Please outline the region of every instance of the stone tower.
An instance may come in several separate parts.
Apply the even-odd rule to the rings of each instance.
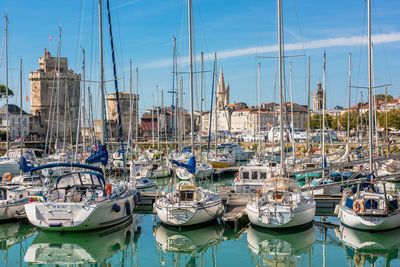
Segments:
[[[315,90],[313,97],[313,110],[316,111],[322,110],[325,105],[325,110],[326,108],[326,96],[325,99],[325,103],[323,103],[324,97],[324,89],[322,89],[322,85],[321,82],[318,82],[318,86],[317,90]]]
[[[39,68],[34,72],[30,72],[29,76],[31,92],[31,114],[34,115],[34,131],[40,134],[46,134],[49,117],[51,114],[50,122],[51,120],[54,134],[56,130],[57,104],[57,97],[59,100],[58,107],[59,113],[59,131],[58,135],[61,139],[64,135],[64,119],[66,114],[66,120],[65,125],[67,140],[70,140],[70,132],[75,140],[76,133],[79,110],[80,88],[81,75],[74,72],[68,69],[68,59],[64,57],[51,57],[51,53],[44,48],[44,56],[39,59]],[[59,75],[59,99],[57,96],[58,80]],[[50,115],[51,102],[53,107]],[[59,70],[58,67],[58,58],[59,60]]]
[[[136,94],[132,94],[132,111],[130,107],[130,100],[131,96],[129,92],[119,92],[119,99],[121,115],[122,127],[124,140],[126,143],[129,133],[130,112],[132,112],[132,119],[131,132],[132,136],[136,135],[135,134],[136,124],[136,105],[139,98]],[[118,115],[117,108],[116,93],[106,94],[107,112],[107,120],[115,121],[118,126]]]
[[[229,84],[228,82],[226,86],[225,84],[222,66],[221,69],[218,84],[218,88],[216,94],[217,107],[215,107],[219,110],[223,110],[226,105],[229,105]]]

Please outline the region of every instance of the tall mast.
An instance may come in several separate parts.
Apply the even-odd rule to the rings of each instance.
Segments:
[[[280,174],[281,178],[286,172],[285,165],[284,151],[283,130],[283,89],[282,78],[283,74],[282,55],[282,25],[282,5],[281,0],[278,0],[278,36],[279,58],[279,86],[280,108],[280,162],[281,166],[280,170]]]
[[[217,62],[216,53],[215,55],[215,65],[214,78],[215,82],[214,84],[215,90],[214,88],[215,94],[215,156],[217,156],[218,137],[218,110],[217,103],[218,105],[217,99],[218,101],[218,96],[217,92],[218,88],[217,82],[218,84],[217,75]]]
[[[138,146],[138,142],[139,126],[139,107],[138,102],[139,102],[138,85],[138,67],[136,67],[136,116],[135,135],[135,146],[137,146]],[[135,147],[135,151],[136,151],[136,147]]]
[[[132,151],[132,123],[133,105],[132,86],[132,61],[130,58],[129,67],[129,82],[130,102],[129,107],[130,105],[129,114],[129,123],[128,140],[128,146],[130,145]]]
[[[6,14],[5,17],[5,61],[6,81],[6,153],[7,159],[9,156],[9,121],[8,114],[9,116],[8,103],[8,58],[8,18]]]
[[[347,129],[347,145],[349,145],[350,141],[350,114],[351,96],[351,52],[349,55],[349,79],[348,84],[349,82],[348,88],[349,92],[348,97],[348,108]]]
[[[194,111],[193,90],[193,73],[192,42],[192,38],[193,40],[192,33],[192,0],[188,0],[188,10],[189,30],[189,55],[190,75],[190,96],[191,116],[191,148],[192,154],[194,157]]]
[[[179,86],[178,81],[177,62],[177,56],[176,43],[176,39],[175,36],[173,40],[174,48],[174,76],[173,78],[175,82],[176,86],[176,91],[174,92],[174,87],[173,89],[172,98],[174,98],[174,94],[175,92],[175,115],[174,115],[174,111],[172,106],[172,116],[176,116],[175,117],[175,125],[176,123],[175,130],[173,126],[172,128],[171,137],[172,139],[170,140],[173,140],[174,133],[174,129],[175,131],[176,140],[179,148],[179,137],[180,135],[177,130],[178,128],[179,123],[178,118],[178,108],[179,110],[178,103],[178,98]],[[172,99],[172,103],[174,103],[174,99]],[[172,147],[173,145],[172,143],[171,150],[172,152]]]
[[[203,77],[204,65],[203,56],[203,52],[201,52],[201,68],[200,93],[200,118],[199,116],[200,122],[200,127],[199,140],[199,144],[200,150],[199,148],[200,154],[200,158],[202,158],[202,125],[203,127],[202,123],[203,103]]]
[[[261,129],[261,65],[262,64],[258,63],[258,135],[257,133],[258,141],[258,145],[259,161],[260,163],[261,157],[261,137],[260,139],[261,133],[260,135]]]
[[[100,82],[101,102],[101,125],[102,123],[101,132],[101,141],[104,146],[105,143],[105,126],[106,128],[105,121],[105,109],[104,104],[105,106],[104,99],[105,95],[104,94],[104,80],[103,59],[103,43],[102,22],[102,0],[99,0],[99,4],[98,2],[99,8],[99,51],[100,57],[99,55],[100,63]]]
[[[307,153],[309,151],[309,147],[310,131],[310,57],[308,57],[308,97],[307,114],[307,142],[306,149]]]
[[[152,95],[152,106],[151,117],[151,121],[152,137],[152,148],[154,149],[155,142],[154,137],[155,139],[154,134],[154,95]]]
[[[24,156],[23,155],[23,144],[22,123],[22,87],[22,57],[20,60],[20,112],[19,129],[20,147],[20,157]],[[22,168],[20,168],[20,175],[22,175]]]
[[[292,150],[293,162],[294,164],[295,154],[295,149],[294,132],[294,123],[293,98],[293,92],[292,75],[292,63],[290,60],[290,89],[291,107],[291,130],[292,146]]]
[[[59,113],[60,99],[60,57],[61,51],[60,53],[61,47],[61,28],[59,25],[59,37],[58,41],[57,60],[57,75],[58,73],[57,80],[57,97],[56,116],[56,136],[55,145],[58,149],[59,130],[59,119],[60,111]]]
[[[160,126],[160,117],[159,110],[160,112],[159,98],[159,94],[158,85],[156,85],[156,91],[157,95],[156,96],[157,108],[157,112],[156,116],[157,120],[157,142],[158,150],[160,150],[160,128],[159,130]]]
[[[82,121],[83,137],[83,146],[85,152],[86,150],[86,133],[85,118],[85,114],[86,110],[85,107],[86,101],[85,96],[86,92],[85,87],[85,49],[82,48],[83,63],[82,65],[83,83],[83,101],[81,110],[82,114]],[[77,137],[78,139],[78,134]]]
[[[374,170],[373,163],[373,150],[374,152],[373,143],[373,120],[372,111],[373,113],[372,106],[373,101],[372,86],[372,55],[371,51],[372,47],[371,32],[371,0],[368,0],[368,82],[369,104],[369,147],[370,151],[369,156],[370,171],[373,175]]]
[[[322,166],[325,167],[325,113],[326,89],[326,52],[324,52],[323,72],[323,90],[322,109],[323,115],[322,122],[323,120],[322,127]],[[325,178],[325,173],[323,170],[322,174],[322,178]]]

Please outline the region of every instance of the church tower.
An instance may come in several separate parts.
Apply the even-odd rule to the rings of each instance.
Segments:
[[[229,105],[229,83],[225,84],[223,72],[223,70],[221,66],[220,76],[219,74],[218,88],[216,94],[217,107],[215,107],[219,110],[223,110],[226,105]]]
[[[326,109],[326,96],[325,98],[325,102],[323,105],[324,95],[324,89],[322,89],[322,85],[321,82],[318,82],[318,87],[316,91],[314,92],[313,99],[313,109],[314,111],[318,111],[322,110],[324,106],[325,106]]]

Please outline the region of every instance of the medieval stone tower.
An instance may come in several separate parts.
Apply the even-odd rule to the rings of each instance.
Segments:
[[[55,135],[57,111],[57,105],[59,113],[59,123],[58,127],[59,131],[58,136],[63,138],[64,132],[64,123],[67,135],[67,141],[70,140],[70,132],[73,138],[76,136],[77,123],[79,114],[80,87],[81,75],[75,73],[68,68],[68,59],[64,57],[51,57],[50,52],[45,49],[43,58],[39,58],[39,68],[34,72],[30,72],[29,76],[31,92],[31,114],[37,118],[33,121],[36,122],[34,129],[40,134],[46,134],[49,119],[53,128],[53,135]],[[52,110],[50,115],[50,106]],[[59,100],[57,104],[57,98]]]
[[[225,84],[222,66],[221,69],[218,84],[218,88],[216,94],[217,107],[215,107],[219,110],[223,110],[226,105],[229,105],[229,89],[230,91],[229,85],[229,81],[225,86]]]

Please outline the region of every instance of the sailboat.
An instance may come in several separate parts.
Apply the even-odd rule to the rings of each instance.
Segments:
[[[210,221],[215,219],[222,214],[223,208],[221,197],[216,193],[196,186],[194,182],[195,169],[194,146],[194,124],[193,95],[193,72],[192,43],[193,39],[192,34],[192,1],[188,0],[189,38],[189,48],[190,70],[190,81],[191,113],[191,148],[193,165],[187,166],[186,164],[182,165],[188,169],[190,176],[189,181],[182,181],[178,183],[175,183],[175,188],[170,192],[164,193],[156,199],[155,204],[157,214],[161,221],[166,224],[176,226],[185,226],[198,224]]]
[[[342,224],[346,225],[353,228],[364,230],[375,231],[388,230],[400,227],[400,210],[397,195],[387,194],[385,189],[385,185],[383,182],[383,193],[374,184],[374,167],[373,154],[374,150],[373,139],[373,119],[372,115],[373,97],[373,85],[372,62],[371,17],[371,0],[368,0],[368,50],[369,104],[369,162],[370,174],[367,178],[365,183],[361,183],[352,188],[345,191],[341,201],[335,210]]]
[[[282,39],[282,20],[281,16],[282,8],[282,1],[278,0],[278,31],[279,53],[279,82],[280,104],[280,172],[278,177],[266,180],[263,186],[247,204],[246,209],[250,222],[255,225],[267,228],[271,228],[275,229],[282,228],[298,227],[312,222],[315,215],[316,208],[316,204],[311,195],[305,192],[301,192],[298,185],[295,180],[285,178],[285,161],[283,135],[283,87],[282,78],[283,74],[282,67],[282,50],[283,46]]]
[[[33,202],[25,205],[25,209],[29,222],[38,227],[51,231],[79,231],[103,228],[121,223],[131,218],[133,209],[137,198],[135,185],[125,181],[117,183],[106,183],[103,169],[89,165],[74,163],[56,163],[39,166],[30,170],[31,174],[38,171],[49,168],[66,167],[71,168],[69,173],[58,177],[54,184],[50,186],[47,192],[39,202]],[[100,72],[100,77],[102,132],[102,144],[105,144],[104,92],[103,52],[102,31],[102,0],[99,0],[99,8]],[[87,163],[102,161],[105,167],[109,159],[105,145],[100,144],[98,152],[87,159]]]

